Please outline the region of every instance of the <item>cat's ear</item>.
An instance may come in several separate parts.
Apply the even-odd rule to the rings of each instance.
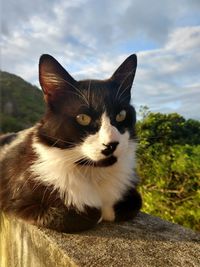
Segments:
[[[123,92],[127,91],[126,92],[130,94],[130,92],[135,75],[136,70],[137,66],[137,56],[134,54],[132,54],[124,61],[114,73],[111,78],[118,86],[118,93],[120,89]]]
[[[76,82],[71,76],[60,64],[55,58],[47,54],[45,54],[40,57],[39,64],[39,80],[44,94],[45,102],[49,102],[53,101],[60,96],[61,96],[74,87]]]

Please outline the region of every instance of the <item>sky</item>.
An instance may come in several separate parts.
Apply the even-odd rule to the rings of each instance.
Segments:
[[[140,106],[148,106],[151,111],[166,113],[176,112],[187,118],[200,119],[200,0],[86,0],[36,0],[32,1],[22,0],[2,0],[0,20],[1,24],[1,34],[0,38],[1,50],[1,62],[0,69],[18,75],[33,84],[39,86],[38,77],[38,62],[41,54],[49,54],[55,57],[75,79],[102,79],[109,78],[122,62],[131,54],[136,53],[138,58],[138,66],[132,90],[132,103],[138,111]]]

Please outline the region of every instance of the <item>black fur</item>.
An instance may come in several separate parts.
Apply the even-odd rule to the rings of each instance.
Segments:
[[[142,205],[142,199],[140,195],[136,189],[135,188],[131,188],[128,192],[125,193],[122,200],[115,204],[115,206],[114,206],[116,218],[114,219],[117,221],[124,221],[129,220],[136,216],[139,210],[141,209]]]
[[[5,146],[3,145],[9,144],[17,137],[17,133],[9,133],[7,134],[1,135],[0,138],[0,146]]]

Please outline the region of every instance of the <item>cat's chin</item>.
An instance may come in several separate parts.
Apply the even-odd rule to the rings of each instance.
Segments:
[[[93,161],[90,159],[85,158],[75,162],[75,164],[80,165],[95,167],[107,167],[111,166],[117,162],[117,158],[116,157],[112,155],[113,156],[110,156],[104,159],[102,159],[98,161]]]

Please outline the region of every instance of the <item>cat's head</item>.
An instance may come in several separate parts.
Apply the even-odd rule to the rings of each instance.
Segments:
[[[39,78],[47,106],[47,110],[40,127],[38,136],[42,142],[49,146],[56,147],[60,149],[69,149],[76,152],[77,156],[74,157],[74,163],[83,165],[104,166],[110,166],[116,163],[119,159],[125,155],[128,148],[134,141],[136,116],[135,109],[130,105],[131,89],[135,74],[137,65],[137,59],[136,55],[129,56],[119,67],[109,79],[105,80],[88,80],[76,81],[51,55],[42,55],[39,64]]]

